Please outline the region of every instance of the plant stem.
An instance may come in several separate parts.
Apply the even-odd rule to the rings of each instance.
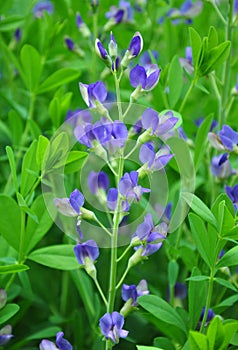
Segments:
[[[219,9],[216,4],[215,1],[210,1],[210,2],[217,14],[219,18],[220,18],[224,25],[227,25],[227,22]]]
[[[212,269],[210,277],[209,282],[208,292],[206,302],[204,314],[201,326],[200,329],[201,334],[204,330],[205,324],[207,319],[209,308],[211,303],[211,299],[213,290],[214,276],[214,272]]]
[[[117,262],[121,261],[127,253],[128,253],[132,246],[130,244],[124,251],[121,255],[117,260]]]
[[[121,102],[120,89],[119,82],[117,78],[116,72],[113,72],[114,79],[116,91],[117,103],[118,108],[119,120],[121,121],[123,120],[123,116]]]
[[[107,309],[108,304],[104,294],[98,281],[96,277],[93,279],[96,286],[103,301]]]
[[[24,252],[24,248],[25,232],[25,227],[26,215],[23,209],[21,209],[21,232],[19,248],[19,256],[18,260],[19,264],[22,264],[24,262],[24,258],[23,256]]]
[[[116,290],[120,287],[124,280],[130,269],[127,265],[126,271],[125,269],[123,276],[122,274],[122,276],[120,280],[116,286]]]
[[[178,112],[181,113],[182,113],[183,110],[187,102],[188,98],[190,95],[197,80],[197,79],[194,78],[190,85],[189,89],[188,89],[186,94],[180,107]]]

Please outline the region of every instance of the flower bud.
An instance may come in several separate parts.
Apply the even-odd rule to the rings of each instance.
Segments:
[[[115,58],[116,57],[118,53],[117,44],[113,35],[111,31],[110,36],[110,41],[108,46],[109,54],[112,58]]]

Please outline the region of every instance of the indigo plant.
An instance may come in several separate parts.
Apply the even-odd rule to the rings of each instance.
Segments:
[[[238,245],[237,209],[238,203],[237,45],[238,3],[234,0],[207,1],[125,0],[111,2],[107,0],[75,1],[55,1],[12,0],[0,3],[0,102],[1,106],[0,133],[0,214],[0,349],[49,350],[109,350],[113,349],[136,350],[215,350],[238,349]]]

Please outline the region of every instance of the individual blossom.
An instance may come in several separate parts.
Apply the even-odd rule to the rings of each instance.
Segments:
[[[11,325],[7,325],[1,329],[0,330],[0,346],[4,346],[5,345],[10,341],[13,336],[12,333],[12,329]]]
[[[179,60],[181,65],[190,76],[194,71],[194,69],[192,57],[192,47],[188,46],[185,49],[185,58],[181,57]]]
[[[118,202],[118,189],[116,188],[111,188],[108,190],[107,197],[107,203],[108,207],[111,211],[120,210],[123,212],[128,212],[130,207],[130,206],[127,200],[122,200],[121,204],[121,208],[117,208]]]
[[[142,186],[138,185],[138,175],[139,175],[137,171],[132,171],[129,173],[125,173],[121,179],[120,179],[118,188],[121,195],[126,198],[129,202],[129,203],[134,200],[139,201],[140,200],[143,193],[147,193],[150,192],[150,189],[144,188]]]
[[[105,100],[107,96],[107,92],[106,87],[104,83],[100,81],[95,82],[97,83],[87,84],[79,83],[79,86],[82,97],[85,102],[89,108],[97,108],[98,105],[102,104]]]
[[[109,186],[109,179],[106,173],[102,171],[98,172],[91,171],[88,177],[88,185],[90,192],[96,195],[100,193],[101,192],[105,192]]]
[[[237,184],[233,187],[225,186],[225,190],[227,194],[231,200],[234,206],[235,211],[237,211],[238,209],[238,184]]]
[[[186,0],[181,6],[180,8],[173,8],[169,10],[165,16],[159,19],[158,23],[163,23],[166,17],[167,17],[171,19],[173,24],[175,25],[181,23],[182,21],[186,23],[186,24],[190,24],[191,23],[193,18],[197,16],[201,13],[203,6],[203,5],[202,1],[198,0],[199,1],[194,2],[191,0]]]
[[[58,332],[56,335],[56,344],[50,341],[45,339],[40,342],[39,349],[42,350],[73,350],[73,348],[69,341],[63,338],[64,334],[63,332]]]
[[[76,109],[75,111],[69,110],[68,111],[65,118],[65,122],[69,123],[70,124],[74,127],[75,127],[78,125],[86,125],[92,123],[92,115],[89,110]]]
[[[234,131],[230,126],[226,125],[224,125],[221,130],[217,134],[209,132],[208,137],[210,142],[213,147],[219,150],[226,150],[230,152],[234,151],[238,153],[238,145],[237,147],[238,141],[238,132]]]
[[[206,327],[210,322],[216,315],[212,309],[210,308],[209,307],[207,316],[206,320],[205,325]],[[199,329],[200,329],[204,316],[205,312],[205,305],[202,310],[198,324],[196,328]]]
[[[147,142],[141,146],[139,156],[140,161],[146,166],[148,170],[153,171],[161,170],[161,169],[165,167],[167,163],[171,160],[174,155],[170,154],[170,150],[168,146],[162,146],[157,153],[155,151],[153,142]]]
[[[81,15],[77,11],[76,16],[76,25],[78,29],[81,33],[84,36],[82,37],[89,38],[91,34],[91,33],[88,27],[82,19]]]
[[[109,11],[106,14],[106,18],[109,20],[104,27],[105,30],[109,30],[115,25],[119,24],[123,22],[131,22],[133,21],[134,11],[131,5],[128,1],[124,0],[120,0],[118,8],[117,6],[111,6]]]
[[[71,51],[73,51],[75,48],[75,44],[73,40],[69,37],[65,37],[64,42],[65,40],[66,47]]]
[[[221,179],[227,178],[234,174],[236,172],[232,169],[231,164],[228,158],[228,154],[226,153],[224,154],[223,154],[213,157],[211,161],[211,171],[213,175]]]
[[[120,65],[120,59],[118,55],[117,43],[116,42],[115,38],[111,31],[110,36],[110,40],[108,46],[108,51],[106,50],[101,42],[98,38],[95,41],[95,48],[96,52],[98,55],[105,63],[111,70],[113,72],[118,70]]]
[[[74,248],[74,253],[77,259],[78,263],[84,267],[89,276],[90,276],[94,279],[96,278],[96,274],[97,274],[94,262],[98,257],[99,255],[99,250],[97,245],[95,241],[93,240],[89,240],[85,242],[77,244]]]
[[[107,338],[105,339],[110,339],[113,343],[117,344],[119,342],[119,338],[126,338],[129,332],[123,329],[122,328],[124,324],[124,316],[119,313],[115,311],[111,313],[106,313],[105,315],[101,317],[99,323],[102,334]]]
[[[137,306],[138,304],[137,300],[139,296],[145,295],[149,294],[149,292],[146,280],[141,280],[137,286],[135,285],[131,285],[123,284],[122,287],[122,299],[127,302],[129,300],[131,300],[131,306]]]
[[[173,115],[172,111],[169,111],[162,115],[159,115],[156,111],[151,108],[148,108],[143,112],[142,117],[142,124],[143,128],[147,130],[147,134],[151,136],[158,136],[164,140],[165,140],[169,137],[173,136],[174,132],[174,127],[178,121],[178,118]],[[143,135],[142,133],[140,141],[143,141]]]
[[[161,222],[165,222],[168,225],[171,219],[172,215],[172,204],[170,201],[166,206],[165,208],[161,205],[159,203],[155,204],[155,210],[157,214],[161,221]]]
[[[37,2],[33,8],[33,11],[32,9],[35,18],[42,18],[44,14],[44,11],[48,13],[50,15],[52,15],[54,10],[54,6],[52,2],[50,1],[39,1],[41,2]]]
[[[150,91],[157,85],[159,80],[161,69],[158,68],[157,64],[153,64],[148,68],[146,69],[138,64],[133,68],[131,69],[130,74],[130,82],[132,86],[136,89],[131,96],[131,97],[135,99],[145,92]]]
[[[166,223],[160,223],[159,225],[155,226],[154,227],[152,216],[150,213],[145,216],[144,221],[143,223],[138,226],[135,233],[132,238],[131,244],[134,245],[136,250],[140,248],[142,248],[140,256],[143,257],[151,255],[160,249],[167,234],[168,227]]]
[[[129,46],[124,55],[121,62],[121,65],[123,69],[126,69],[131,61],[133,59],[138,56],[141,52],[143,48],[143,39],[140,33],[138,32],[136,32],[133,36],[129,45]]]

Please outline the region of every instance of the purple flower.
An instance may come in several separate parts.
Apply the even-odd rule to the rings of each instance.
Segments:
[[[19,42],[21,38],[21,33],[22,35],[21,30],[21,28],[17,28],[14,33],[14,37],[17,42]]]
[[[96,52],[100,58],[103,58],[101,59],[105,60],[109,57],[108,53],[104,47],[99,39],[96,39],[95,42],[95,48]]]
[[[86,38],[90,37],[91,33],[89,29],[85,23],[82,19],[81,15],[77,11],[76,16],[76,25],[78,29],[85,38]]]
[[[180,60],[179,58],[181,66],[184,68],[187,73],[191,75],[192,74],[194,70],[192,58],[192,49],[189,45],[185,50],[185,58],[181,57]]]
[[[119,184],[119,192],[129,200],[134,200],[139,201],[143,193],[147,193],[150,192],[150,189],[144,188],[139,185],[138,184],[138,172],[136,171],[132,171],[129,173],[125,173],[123,177],[120,179]]]
[[[128,331],[127,331],[123,329],[122,328],[124,324],[124,317],[119,313],[115,311],[111,313],[113,314],[107,313],[102,317],[100,319],[100,328],[102,333],[106,338],[107,339],[111,339],[113,342],[117,344],[119,342],[119,338],[124,338],[128,335]]]
[[[215,316],[215,314],[211,308],[208,309],[208,314],[206,319],[206,323],[210,322]],[[204,306],[201,313],[200,317],[200,321],[202,321],[205,313],[205,306]]]
[[[67,47],[70,51],[73,51],[75,47],[75,44],[73,40],[69,37],[65,37],[65,38],[64,40]]]
[[[238,0],[235,0],[234,3],[234,14],[238,14]]]
[[[227,150],[231,152],[235,150],[236,151],[237,150],[238,138],[238,132],[234,131],[230,126],[226,125],[224,125],[218,135],[214,133],[210,132],[208,135],[208,138],[210,142],[213,147],[219,150]]]
[[[225,186],[225,190],[227,194],[233,203],[235,211],[237,211],[238,209],[238,184],[233,187],[234,188],[227,186]]]
[[[66,216],[73,217],[77,217],[80,213],[80,209],[84,204],[84,197],[82,193],[77,189],[76,189],[71,193],[69,198],[56,198],[54,199],[54,203],[58,211],[62,214]]]
[[[141,52],[143,48],[143,39],[140,33],[138,32],[136,32],[133,36],[128,48],[128,50],[130,53],[131,57],[137,57]]]
[[[3,346],[7,344],[13,336],[12,333],[12,329],[11,325],[7,325],[1,329],[0,332],[0,346]]]
[[[169,224],[170,220],[171,220],[172,212],[172,204],[170,201],[166,206],[165,208],[161,206],[161,205],[157,203],[155,206],[155,210],[158,216],[161,220],[161,221],[167,223],[165,224]]]
[[[71,344],[65,339],[63,338],[64,334],[63,332],[58,332],[56,335],[56,345],[52,342],[48,340],[42,340],[39,346],[39,349],[42,350],[73,350],[73,348]]]
[[[133,18],[134,13],[133,9],[128,1],[122,0],[119,3],[119,7],[113,6],[110,7],[110,12],[109,10],[106,14],[106,16],[109,20],[109,21],[105,27],[108,29],[112,26],[118,24],[122,22],[131,22]]]
[[[152,215],[150,213],[145,216],[144,221],[143,223],[138,226],[135,233],[132,238],[132,244],[138,241],[139,239],[139,244],[143,243],[142,244],[134,248],[136,249],[140,249],[138,248],[143,247],[143,252],[142,250],[141,256],[148,256],[154,253],[160,249],[162,245],[162,241],[166,238],[167,232],[167,228],[168,228],[166,223],[162,223],[155,227],[153,223]]]
[[[178,118],[174,117],[173,113],[171,111],[167,112],[163,115],[159,116],[159,115],[156,111],[151,108],[147,108],[142,115],[142,124],[145,130],[150,130],[150,134],[153,136],[157,136],[162,137],[167,139],[170,134],[172,132],[175,125],[178,121]]]
[[[109,53],[112,58],[115,58],[117,55],[117,44],[113,34],[112,33],[111,31],[110,36],[110,40],[108,46]]]
[[[99,193],[100,189],[101,189],[104,191],[106,191],[109,186],[109,179],[106,173],[102,171],[98,172],[91,171],[88,178],[88,186],[90,191],[95,195]]]
[[[231,167],[230,161],[229,161],[227,152],[224,154],[223,154],[213,157],[211,163],[211,170],[213,175],[217,177],[222,179],[227,178],[234,174],[235,172]]]
[[[86,125],[91,123],[92,121],[92,115],[88,110],[84,110],[78,109],[74,111],[70,110],[69,110],[66,115],[65,121],[69,123],[74,127],[75,127],[78,125]]]
[[[136,88],[140,86],[141,87],[141,91],[149,91],[153,89],[157,84],[159,80],[161,70],[158,68],[157,64],[153,64],[148,68],[146,69],[138,64],[130,71],[130,82],[133,87]]]
[[[107,204],[109,209],[113,211],[115,211],[117,208],[118,195],[118,191],[117,188],[111,188],[108,190],[107,199]],[[123,212],[127,212],[129,210],[130,206],[127,200],[123,200],[121,204],[121,209]],[[119,207],[118,209],[120,209]]]
[[[98,81],[95,83],[89,84],[89,85],[81,83],[79,83],[79,86],[82,97],[89,108],[95,108],[96,106],[96,102],[103,103],[105,100],[107,96],[107,92],[105,84],[99,81]]]
[[[53,3],[50,1],[39,1],[41,2],[37,2],[35,6],[34,5],[32,12],[33,10],[34,16],[35,18],[39,18],[43,17],[45,10],[50,16],[53,13],[54,9]]]
[[[154,149],[154,145],[153,142],[147,142],[141,146],[139,156],[140,161],[144,164],[147,164],[148,169],[152,171],[160,170],[166,166],[166,165],[174,155],[170,154],[170,150],[168,146],[164,146],[160,148],[160,150],[156,153]]]
[[[180,10],[181,15],[189,19],[195,17],[201,13],[203,6],[202,1],[198,1],[193,3],[192,0],[187,0],[181,5]]]
[[[197,125],[198,129],[200,125],[201,125],[205,119],[206,118],[202,117],[195,120],[196,127]],[[216,129],[216,127],[218,123],[216,120],[213,120],[211,124],[210,131],[212,131],[215,127]]]
[[[86,263],[86,259],[89,258],[91,262],[95,261],[98,258],[99,254],[99,250],[97,245],[95,241],[93,240],[92,240],[85,241],[87,242],[77,244],[74,248],[74,253],[80,265],[85,265]]]
[[[174,297],[181,300],[185,299],[187,297],[188,291],[186,284],[178,282],[177,281],[174,287]],[[170,291],[168,287],[166,294],[168,302],[170,299]]]
[[[149,294],[149,290],[148,289],[146,280],[141,280],[138,286],[134,285],[129,285],[123,284],[122,287],[122,298],[125,302],[126,301],[130,299],[132,300],[132,306],[138,306],[137,299],[140,296]]]

